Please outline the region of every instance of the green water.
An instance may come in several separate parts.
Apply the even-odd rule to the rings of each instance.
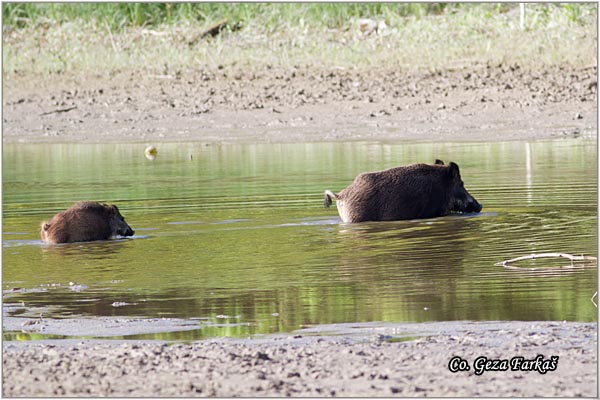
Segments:
[[[235,145],[159,144],[157,158],[151,162],[144,157],[144,145],[20,145],[3,145],[3,299],[5,315],[33,317],[42,309],[46,319],[101,316],[175,318],[198,321],[197,331],[146,335],[163,339],[195,339],[213,336],[284,332],[318,324],[379,321],[400,322],[463,320],[557,320],[596,321],[597,310],[590,300],[597,287],[597,267],[571,268],[536,260],[537,270],[509,270],[494,264],[504,260],[537,252],[562,252],[597,256],[597,176],[596,141],[568,140],[537,143],[401,144],[336,143]],[[466,188],[485,207],[480,215],[454,216],[427,220],[343,225],[334,208],[323,209],[323,190],[340,191],[359,173],[415,162],[432,162],[437,158],[458,162]],[[115,203],[136,233],[133,238],[55,246],[44,246],[39,239],[39,223],[82,199]],[[5,339],[15,339],[14,333],[5,332]]]

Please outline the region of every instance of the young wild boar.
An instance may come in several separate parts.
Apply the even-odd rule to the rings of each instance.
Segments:
[[[481,212],[482,206],[465,189],[460,174],[458,165],[452,162],[446,166],[441,160],[436,160],[435,165],[421,164],[415,164],[393,168],[379,172],[363,173],[357,176],[352,184],[337,194],[330,191],[325,191],[324,207],[330,207],[333,197],[336,201],[338,212],[344,223],[349,223],[369,221],[386,221],[431,218],[447,215],[452,212]]]
[[[116,235],[127,236],[132,236],[134,232],[124,219],[115,205],[109,205],[88,201],[83,201],[77,203],[67,210],[55,215],[50,222],[42,222],[41,227],[41,237],[43,241],[49,244],[104,240]]]

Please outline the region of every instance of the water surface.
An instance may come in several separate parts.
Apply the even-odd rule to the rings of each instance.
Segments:
[[[597,268],[547,260],[521,264],[535,269],[511,270],[495,265],[503,260],[537,252],[561,252],[597,256],[597,166],[595,141],[567,140],[535,143],[411,144],[333,143],[237,145],[160,144],[154,161],[144,158],[144,145],[91,145],[85,144],[3,145],[3,309],[6,316],[37,317],[42,313],[44,319],[104,317],[180,319],[197,322],[197,329],[135,337],[170,339],[196,339],[213,336],[284,332],[319,324],[373,322],[532,320],[596,321],[596,309],[590,300],[597,287]],[[458,163],[467,188],[484,206],[483,213],[414,221],[342,224],[334,208],[323,209],[323,190],[340,191],[359,173],[416,162],[432,162],[437,158]],[[133,238],[53,246],[43,245],[39,239],[39,223],[80,200],[98,200],[117,204],[136,234]],[[5,340],[44,337],[43,333],[5,332]]]

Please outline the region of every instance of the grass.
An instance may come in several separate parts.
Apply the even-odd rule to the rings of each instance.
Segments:
[[[257,3],[85,3],[81,4],[49,3],[44,4],[26,3],[9,3],[4,6],[3,23],[21,28],[50,21],[64,23],[79,19],[85,22],[108,22],[110,27],[115,30],[138,26],[157,26],[163,24],[177,24],[189,22],[203,22],[225,17],[245,25],[251,22],[260,20],[266,25],[276,25],[281,21],[291,21],[297,17],[302,17],[323,26],[334,28],[342,28],[350,18],[384,16],[421,16],[429,14],[438,14],[444,11],[466,6],[453,5],[449,3],[398,3],[394,4],[376,3],[321,3],[311,4],[285,3],[279,4]],[[509,6],[499,5],[498,10]]]
[[[479,63],[516,63],[528,65],[596,65],[597,9],[596,4],[527,4],[526,29],[520,30],[518,4],[388,3],[241,3],[9,3],[3,5],[3,59],[5,73],[66,73],[132,70],[159,73],[193,69],[220,69],[230,66],[260,69],[270,66],[288,68],[297,65],[320,67],[364,68],[435,69]],[[224,18],[229,20],[228,28],[219,35],[194,41],[205,28]],[[360,31],[359,22],[362,17],[385,22],[386,27],[368,35]]]

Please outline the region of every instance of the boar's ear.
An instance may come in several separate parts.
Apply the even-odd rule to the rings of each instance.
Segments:
[[[110,213],[113,215],[119,215],[119,211],[116,205],[111,205],[110,208]]]
[[[435,161],[435,165],[444,165],[444,162],[442,160],[436,159]]]
[[[459,168],[457,164],[453,162],[450,162],[448,166],[449,170],[450,176],[455,179],[460,179],[460,175]]]

